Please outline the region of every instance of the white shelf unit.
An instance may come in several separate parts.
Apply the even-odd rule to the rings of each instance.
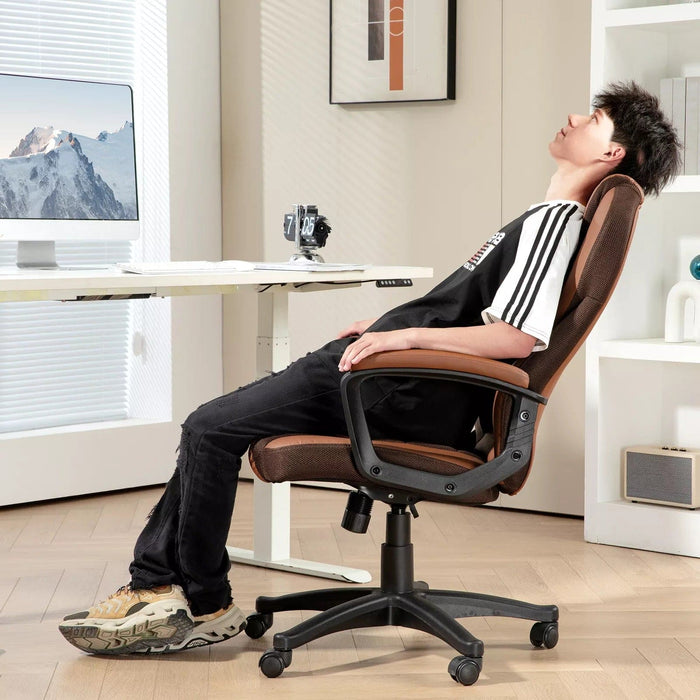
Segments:
[[[599,358],[623,359],[647,361],[685,363],[700,363],[700,344],[690,341],[671,344],[665,342],[663,338],[652,338],[648,339],[608,340],[601,342],[599,348]]]
[[[663,342],[666,295],[676,281],[692,279],[688,263],[700,250],[700,176],[682,176],[658,198],[648,198],[642,208],[628,260],[612,299],[589,339],[586,352],[586,460],[585,537],[587,541],[700,557],[700,511],[628,502],[622,498],[622,449],[630,445],[673,445],[700,448],[700,345],[691,341],[675,344]],[[700,3],[629,0],[592,0],[591,95],[611,81],[634,80],[658,96],[661,78],[700,75]]]
[[[681,176],[675,179],[675,181],[668,186],[665,191],[667,193],[685,193],[700,192],[700,176],[694,175],[689,175],[687,176]]]

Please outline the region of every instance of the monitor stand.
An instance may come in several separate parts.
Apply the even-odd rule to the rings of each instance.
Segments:
[[[17,249],[17,267],[25,269],[58,269],[55,251],[55,241],[19,241]]]
[[[56,261],[55,241],[19,241],[17,249],[17,267],[21,269],[34,270],[62,270],[66,271],[77,270],[104,270],[111,269],[109,265],[80,264],[68,266],[59,266]]]

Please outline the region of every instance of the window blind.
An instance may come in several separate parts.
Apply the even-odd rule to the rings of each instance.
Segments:
[[[167,102],[165,50],[165,0],[0,0],[0,72],[48,77],[123,83],[133,86],[142,240],[135,244],[128,241],[92,242],[56,242],[56,256],[59,264],[107,264],[141,258],[144,250],[167,252],[168,225],[167,170]],[[134,318],[132,301],[78,303],[26,302],[0,304],[0,433],[128,418],[133,357],[130,349]],[[0,265],[15,264],[17,243],[2,242],[0,246]],[[143,144],[149,134],[157,133],[151,155],[144,153]],[[142,185],[144,169],[155,176],[146,193]],[[145,111],[141,97],[149,89],[155,96]],[[142,31],[144,17],[152,26]],[[151,210],[161,217],[157,223]]]

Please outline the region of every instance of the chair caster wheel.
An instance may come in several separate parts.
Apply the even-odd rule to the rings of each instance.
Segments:
[[[538,622],[533,625],[530,632],[530,641],[534,647],[539,648],[543,646],[548,649],[554,648],[558,641],[559,635],[557,622]]]
[[[259,666],[262,672],[267,678],[274,678],[280,676],[283,672],[291,663],[292,655],[292,651],[279,651],[275,649],[269,649],[260,657]]]
[[[474,658],[463,656],[458,656],[453,658],[449,665],[448,670],[453,680],[466,686],[472,685],[478,680],[482,666],[482,658]]]
[[[270,629],[273,623],[273,617],[272,613],[262,614],[264,613],[255,613],[247,616],[245,631],[248,636],[253,639],[257,639],[263,636],[268,629]]]

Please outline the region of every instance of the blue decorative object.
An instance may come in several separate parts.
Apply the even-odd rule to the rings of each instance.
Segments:
[[[693,259],[690,264],[690,270],[692,275],[695,279],[700,280],[700,255],[696,255]]]

